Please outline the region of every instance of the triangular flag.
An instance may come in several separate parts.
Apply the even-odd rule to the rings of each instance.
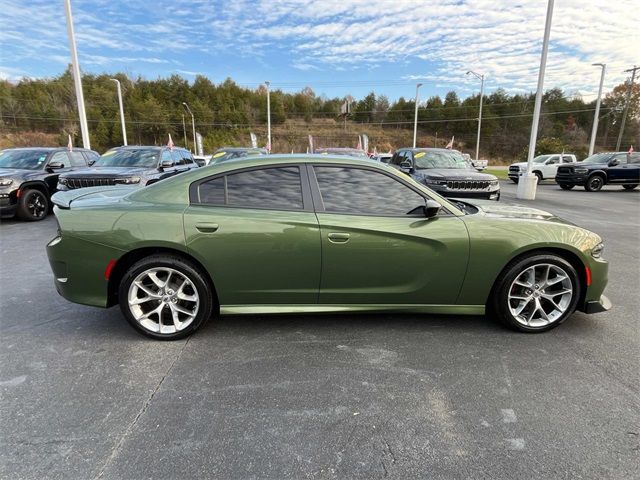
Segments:
[[[174,144],[170,134],[169,135],[167,146],[171,151],[174,147]]]
[[[446,146],[445,148],[448,149],[453,149],[454,141],[454,137],[453,135],[450,141]]]
[[[634,153],[633,145],[631,145],[629,150],[628,153],[630,154]]]

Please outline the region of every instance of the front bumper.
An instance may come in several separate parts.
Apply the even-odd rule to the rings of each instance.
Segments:
[[[578,185],[584,185],[588,177],[588,174],[574,174],[570,175],[562,174],[556,174],[555,180],[557,184]]]
[[[15,192],[0,192],[0,218],[11,218],[15,215],[17,208],[17,200],[16,196]]]

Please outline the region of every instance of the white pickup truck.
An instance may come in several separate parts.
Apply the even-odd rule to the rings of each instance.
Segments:
[[[548,154],[535,157],[532,162],[532,171],[538,178],[538,182],[547,179],[555,179],[558,167],[563,164],[576,163],[577,161],[576,156],[572,154]],[[518,183],[520,175],[524,174],[527,169],[527,162],[519,162],[510,165],[508,172],[508,176],[514,183]]]

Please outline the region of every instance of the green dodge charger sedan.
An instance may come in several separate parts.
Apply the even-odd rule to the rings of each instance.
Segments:
[[[534,208],[507,206],[487,201],[466,202],[443,198],[395,169],[365,160],[325,155],[274,155],[233,161],[194,170],[138,190],[122,187],[98,187],[55,193],[53,200],[60,231],[46,247],[58,292],[72,302],[101,307],[119,305],[128,322],[141,333],[157,339],[178,339],[191,334],[215,314],[391,311],[445,314],[487,314],[522,332],[541,332],[557,326],[576,310],[592,313],[610,309],[610,302],[602,294],[607,282],[608,263],[601,258],[603,247],[600,236]]]

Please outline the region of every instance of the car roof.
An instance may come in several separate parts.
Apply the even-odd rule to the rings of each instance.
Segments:
[[[418,152],[423,151],[428,152],[426,151],[437,152],[450,152],[454,151],[458,152],[459,151],[455,149],[437,148],[433,147],[419,148],[405,147],[407,148],[400,148],[395,151],[402,150],[416,151]]]
[[[266,149],[261,147],[222,147],[218,149],[214,152],[225,151],[258,151],[263,152],[261,151],[266,151]]]
[[[1,149],[2,151],[9,150],[27,150],[47,152],[55,151],[60,150],[68,150],[68,147],[17,147]],[[92,151],[92,150],[81,147],[73,147],[73,150]]]

